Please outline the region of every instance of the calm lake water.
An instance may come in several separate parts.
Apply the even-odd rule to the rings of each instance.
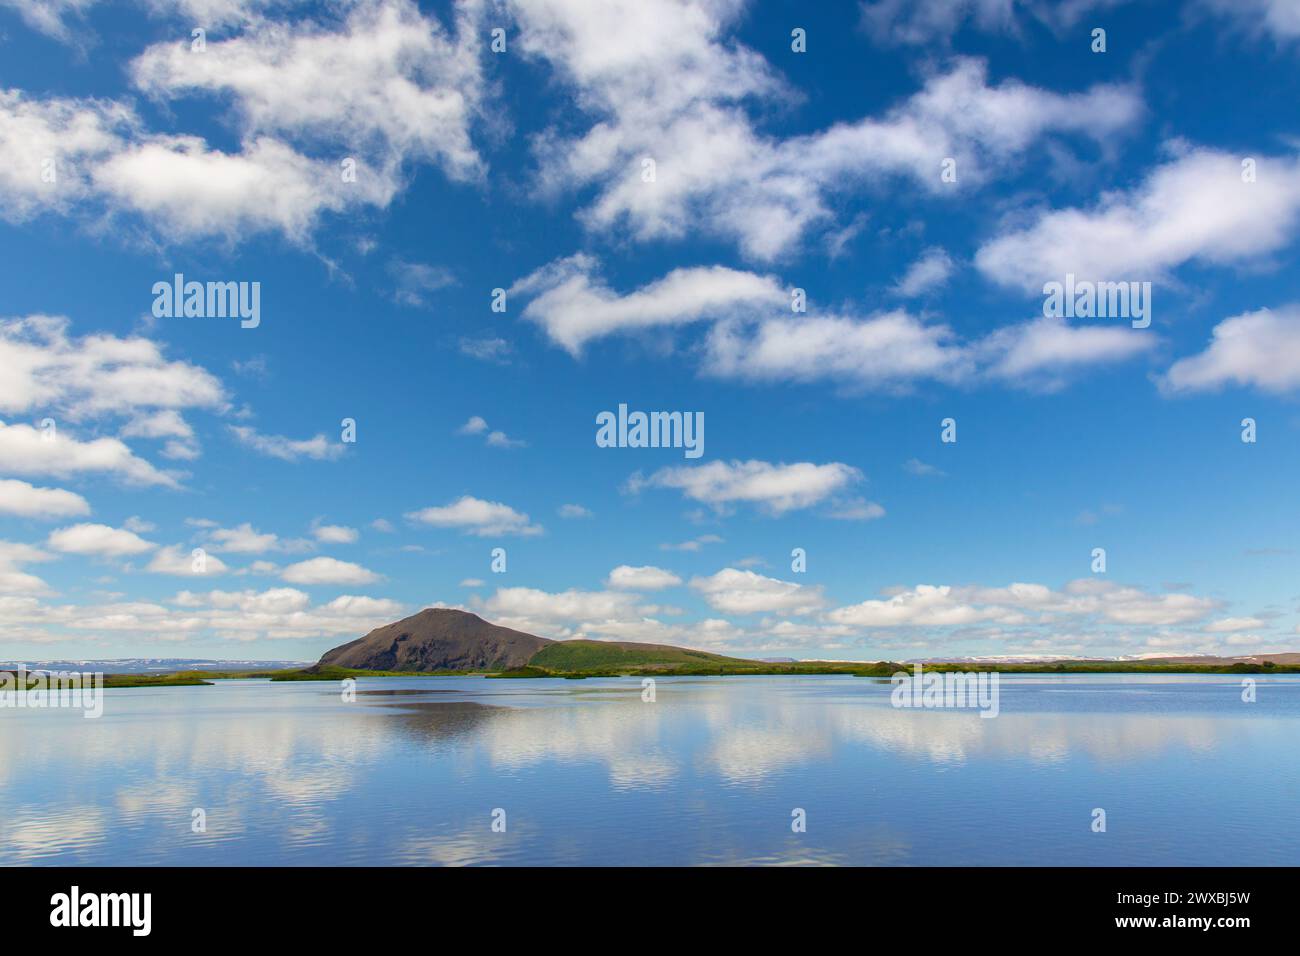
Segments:
[[[222,865],[508,864],[1207,865],[1296,865],[1300,856],[1300,679],[1259,677],[1257,702],[1243,703],[1240,677],[1108,675],[1002,678],[1000,716],[987,720],[974,712],[891,708],[888,683],[849,677],[661,678],[654,703],[643,702],[640,679],[567,681],[452,678],[362,680],[355,703],[343,703],[337,684],[230,681],[207,687],[108,690],[104,717],[87,721],[77,711],[0,709],[0,864]],[[807,832],[791,832],[792,809],[806,811]],[[1106,810],[1106,833],[1092,832],[1093,808]],[[206,833],[191,832],[195,808],[206,813]],[[492,832],[493,810],[505,810],[506,832]]]

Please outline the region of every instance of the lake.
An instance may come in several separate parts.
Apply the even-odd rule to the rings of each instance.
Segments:
[[[1295,865],[1300,859],[1300,676],[1257,677],[1257,701],[1242,702],[1242,677],[1146,675],[1002,676],[999,716],[988,720],[972,710],[895,709],[888,682],[846,677],[659,678],[652,703],[643,700],[641,679],[533,680],[446,678],[360,680],[354,702],[344,702],[338,684],[219,681],[215,686],[107,690],[103,718],[88,721],[77,710],[0,710],[0,864],[206,865],[581,864],[613,865],[826,864],[881,865]],[[1105,811],[1105,832],[1094,832],[1095,809]],[[795,810],[802,810],[806,831],[794,833]]]

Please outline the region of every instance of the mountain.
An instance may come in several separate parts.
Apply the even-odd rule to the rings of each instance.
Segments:
[[[522,667],[542,649],[555,643],[551,640],[491,624],[474,614],[453,609],[429,608],[402,620],[377,628],[363,637],[325,652],[317,666],[334,666],[367,670],[406,671],[461,670],[470,671],[496,671]]]

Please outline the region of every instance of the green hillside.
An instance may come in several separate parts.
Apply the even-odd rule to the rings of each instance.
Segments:
[[[528,661],[528,666],[558,672],[616,670],[627,667],[648,668],[656,666],[677,667],[692,665],[753,665],[750,661],[666,645],[579,640],[568,640],[547,645]]]

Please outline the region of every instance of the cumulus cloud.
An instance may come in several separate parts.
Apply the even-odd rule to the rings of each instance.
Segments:
[[[177,488],[178,484],[173,476],[158,470],[142,458],[136,458],[129,448],[116,438],[94,438],[90,441],[79,441],[62,428],[54,441],[47,440],[47,433],[26,425],[7,425],[0,420],[0,470],[15,475],[49,475],[64,477],[81,473],[97,473],[118,477],[127,484],[146,485],[161,485],[167,488]]]
[[[816,464],[804,462],[790,464],[749,461],[717,461],[694,467],[683,466],[660,469],[646,478],[637,473],[629,481],[629,490],[635,492],[645,488],[668,488],[680,490],[687,498],[707,505],[719,511],[725,511],[738,504],[755,505],[775,516],[818,504],[862,479],[861,471],[841,463]]]
[[[312,533],[316,540],[323,543],[346,544],[353,543],[359,539],[359,532],[354,528],[338,525],[329,525],[314,523],[312,527]]]
[[[606,581],[607,586],[616,590],[645,591],[662,589],[682,584],[681,578],[667,570],[652,566],[634,566],[622,565],[613,569],[609,574]]]
[[[180,545],[173,545],[160,548],[155,552],[145,570],[151,573],[178,576],[208,576],[226,573],[230,569],[220,558],[210,554],[205,554],[200,562],[196,563],[192,550]]]
[[[826,604],[820,587],[802,585],[764,576],[752,571],[726,568],[711,576],[692,578],[690,586],[700,593],[714,610],[724,613],[741,615],[758,613],[807,614],[818,610]]]
[[[938,247],[925,250],[919,258],[910,265],[906,272],[893,287],[893,293],[905,298],[913,298],[938,289],[945,284],[955,271],[956,265],[946,251]]]
[[[281,543],[279,536],[273,533],[264,533],[259,531],[247,521],[233,528],[216,527],[208,531],[206,537],[211,549],[219,552],[246,553],[258,554],[280,549]]]
[[[136,555],[153,550],[157,545],[143,539],[133,532],[101,524],[83,523],[54,531],[49,535],[47,546],[55,551],[86,556],[103,557],[124,557]]]
[[[1294,237],[1300,218],[1300,161],[1295,157],[1257,157],[1255,182],[1243,182],[1242,155],[1174,145],[1179,152],[1130,191],[1107,193],[1093,209],[1072,208],[1043,212],[1028,226],[1013,228],[983,244],[974,258],[978,269],[992,280],[1038,294],[1046,282],[1062,282],[1069,273],[1088,281],[1157,280],[1188,261],[1222,266],[1251,263],[1283,248]]]
[[[730,0],[610,0],[596,17],[582,0],[509,0],[521,30],[518,44],[526,56],[547,62],[573,93],[587,125],[584,133],[570,134],[571,124],[546,131],[535,143],[544,190],[597,189],[596,197],[580,216],[594,230],[626,229],[639,240],[678,238],[704,230],[736,242],[748,257],[770,260],[789,252],[812,227],[833,224],[833,195],[904,179],[936,194],[942,189],[938,165],[953,156],[972,183],[993,175],[1042,138],[1066,133],[1106,141],[1133,124],[1142,112],[1140,98],[1127,87],[1096,86],[1083,93],[1058,94],[1011,80],[990,86],[984,62],[967,58],[927,78],[922,89],[882,114],[783,139],[763,134],[751,117],[750,108],[794,101],[795,95],[761,56],[729,35],[744,6]],[[645,179],[646,160],[654,162],[654,179]]]
[[[286,566],[281,573],[282,579],[290,583],[303,585],[346,584],[350,585],[367,584],[380,580],[380,575],[357,564],[328,557],[318,557]]]
[[[186,362],[166,359],[159,344],[143,337],[121,338],[107,334],[71,337],[67,318],[37,315],[0,322],[0,364],[7,370],[0,382],[0,411],[23,413],[38,408],[58,411],[75,420],[109,414],[134,416],[127,430],[143,437],[192,435],[178,413],[186,408],[223,409],[228,401],[220,381],[202,368]]]
[[[458,528],[475,536],[491,536],[511,534],[534,535],[542,533],[542,527],[531,523],[528,515],[499,502],[492,502],[466,495],[445,506],[429,507],[405,514],[407,519],[419,523],[442,528]]]
[[[712,376],[755,382],[805,382],[828,380],[887,390],[904,390],[919,378],[954,383],[971,376],[975,367],[972,358],[947,325],[927,323],[901,309],[867,316],[814,315],[767,318],[756,323],[719,322],[710,332],[705,345],[705,371]]]
[[[1111,326],[1071,326],[1062,319],[1044,317],[1025,323],[996,330],[978,344],[985,375],[991,378],[1050,391],[1063,386],[1074,372],[1093,366],[1115,364],[1152,353],[1160,343],[1159,337],[1144,329],[1133,329],[1130,325]]]
[[[149,97],[163,101],[207,93],[232,101],[239,135],[238,151],[216,149],[200,135],[151,133],[133,109],[124,103],[60,97],[32,98],[14,90],[0,92],[0,216],[21,221],[43,211],[137,217],[164,240],[184,241],[216,237],[233,244],[259,232],[276,232],[305,245],[322,215],[368,206],[386,207],[402,188],[406,162],[435,163],[454,181],[478,181],[485,167],[469,138],[485,89],[479,70],[481,2],[457,5],[454,31],[423,15],[411,0],[360,0],[329,26],[299,18],[292,27],[256,14],[278,4],[256,0],[185,0],[187,10],[210,26],[240,20],[244,29],[228,39],[209,38],[202,57],[190,52],[189,39],[150,46],[130,65],[133,84]],[[59,8],[41,15],[44,28],[57,34],[67,12],[89,4],[59,0]],[[53,156],[59,165],[58,188],[40,182],[41,162]],[[356,175],[343,176],[341,163],[350,163]]]
[[[0,479],[0,513],[9,514],[27,518],[50,519],[90,514],[90,505],[81,495],[61,489],[37,487],[23,481],[11,479]]]
[[[32,545],[0,540],[0,595],[14,594],[21,595],[22,607],[35,600],[34,595],[46,594],[50,589],[41,578],[21,570],[21,565],[52,560],[54,556]],[[13,607],[13,599],[7,598],[0,600],[0,612],[4,611],[6,607]],[[0,624],[4,624],[4,614],[0,613]]]
[[[1125,361],[1154,349],[1158,339],[1119,328],[1073,327],[1057,319],[1002,326],[979,339],[964,340],[945,323],[901,309],[863,313],[847,308],[791,313],[791,294],[776,277],[720,267],[680,269],[629,292],[618,293],[603,282],[594,258],[581,254],[543,267],[514,286],[528,300],[523,313],[576,358],[587,344],[611,335],[652,332],[661,336],[697,323],[709,324],[699,351],[705,375],[754,383],[833,381],[857,389],[905,393],[923,381],[950,385],[981,381],[1000,381],[1031,388],[1052,389],[1088,367]]]
[[[1002,588],[921,585],[895,591],[885,598],[869,600],[831,610],[826,616],[830,622],[855,628],[886,628],[895,627],[948,628],[988,624],[1019,626],[1035,623],[1048,625],[1060,618],[1094,618],[1109,624],[1136,626],[1178,626],[1202,620],[1220,606],[1217,600],[1179,593],[1153,594],[1137,588],[1093,579],[1079,579],[1056,591],[1042,584],[1015,583]]]
[[[1183,393],[1218,390],[1226,386],[1251,386],[1280,395],[1300,388],[1300,305],[1292,304],[1275,310],[1264,309],[1231,317],[1220,322],[1213,330],[1210,343],[1203,352],[1175,361],[1161,380],[1161,387],[1168,393]]]
[[[182,591],[165,603],[137,601],[96,604],[46,604],[30,598],[0,603],[0,631],[11,631],[20,627],[34,640],[49,641],[80,639],[100,633],[128,633],[140,641],[171,641],[191,639],[201,636],[236,641],[354,637],[401,616],[404,607],[398,602],[381,598],[345,594],[313,607],[306,592],[284,587],[260,591]]]
[[[482,40],[475,32],[482,3],[460,4],[456,33],[450,33],[434,18],[423,16],[415,3],[404,0],[359,0],[339,26],[327,28],[301,19],[291,29],[271,21],[254,22],[236,36],[208,43],[203,57],[192,56],[188,41],[152,45],[133,62],[130,73],[136,86],[148,95],[171,99],[196,92],[231,96],[245,134],[273,135],[301,141],[340,144],[367,151],[390,163],[412,158],[438,163],[452,179],[467,180],[482,174],[482,162],[471,143],[469,130],[482,90],[479,61]]]
[[[457,430],[457,434],[468,435],[483,435],[486,444],[492,447],[505,448],[525,447],[527,443],[521,440],[513,439],[500,430],[490,429],[485,419],[480,416],[472,416]]]

